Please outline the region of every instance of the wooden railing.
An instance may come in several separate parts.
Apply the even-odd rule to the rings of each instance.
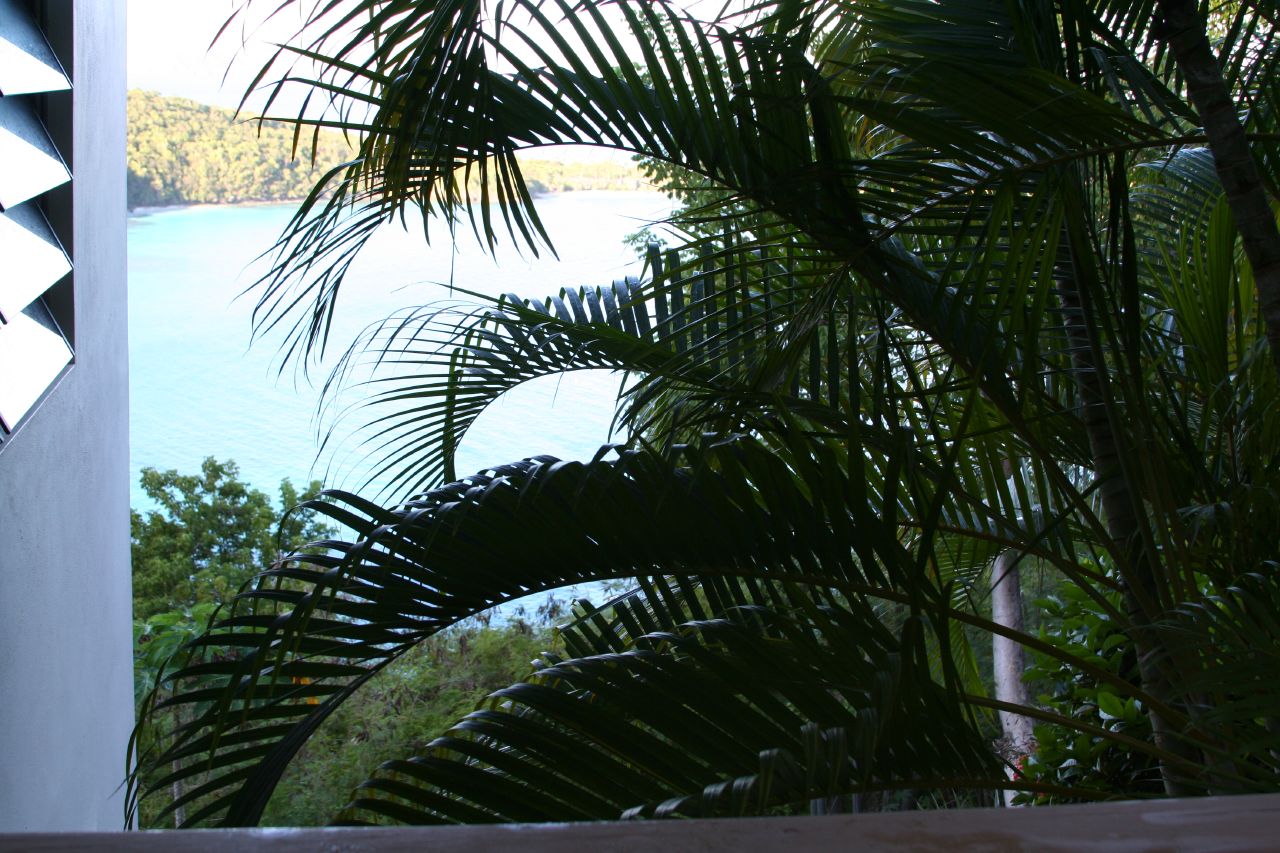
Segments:
[[[661,853],[775,850],[784,851],[937,851],[941,853],[992,853],[999,851],[1134,853],[1141,851],[1217,851],[1221,853],[1273,853],[1280,850],[1280,793],[1237,797],[1142,801],[1038,808],[925,811],[818,817],[403,828],[263,829],[0,835],[0,851],[147,851],[181,853],[260,851],[299,853],[303,851],[475,853],[481,851],[517,849],[522,853]]]

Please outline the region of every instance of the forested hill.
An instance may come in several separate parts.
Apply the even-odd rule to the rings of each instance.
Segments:
[[[322,172],[353,155],[339,133],[322,132],[315,167],[311,166],[310,136],[303,136],[296,159],[292,156],[293,129],[278,123],[267,123],[260,132],[257,122],[234,119],[233,111],[135,89],[128,94],[128,207],[291,200],[305,196]],[[521,163],[526,179],[534,194],[597,189],[629,190],[649,187],[643,177],[630,165],[607,163],[568,163],[532,160]]]
[[[341,162],[351,155],[340,135],[322,135],[316,171],[310,167],[310,139],[301,144],[297,161],[292,158],[293,132],[282,124],[267,124],[259,134],[257,122],[235,121],[233,111],[205,105],[189,100],[136,90],[128,92],[128,203],[130,207],[199,203],[227,203],[258,200],[283,200],[304,196],[323,169]]]

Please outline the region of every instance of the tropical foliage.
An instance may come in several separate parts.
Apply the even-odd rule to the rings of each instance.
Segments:
[[[149,708],[189,711],[167,740],[134,755],[142,769],[187,759],[204,780],[188,822],[255,823],[291,759],[330,715],[381,671],[453,623],[529,593],[599,578],[632,578],[635,588],[601,609],[583,607],[560,631],[565,650],[424,745],[382,765],[356,792],[341,821],[453,822],[737,814],[823,807],[854,794],[909,788],[945,802],[989,802],[998,787],[1053,799],[1275,790],[1280,782],[1280,683],[1277,374],[1266,345],[1266,223],[1241,228],[1239,195],[1276,194],[1280,89],[1273,21],[1255,4],[1227,3],[1193,18],[1215,41],[1206,68],[1178,3],[867,0],[768,3],[709,22],[665,2],[349,2],[321,6],[274,72],[345,100],[293,119],[300,127],[339,126],[359,137],[358,158],[328,174],[298,210],[260,287],[259,318],[299,360],[322,351],[347,264],[376,228],[416,208],[459,230],[541,251],[549,242],[523,180],[519,152],[570,142],[617,148],[664,163],[692,195],[665,253],[651,252],[645,278],[475,308],[411,308],[356,342],[334,380],[368,392],[364,446],[411,499],[387,507],[343,492],[309,506],[348,531],[265,571],[163,677]],[[536,376],[592,367],[629,372],[617,413],[629,439],[584,464],[534,457],[458,478],[452,454],[478,412],[512,386]],[[1054,630],[1036,636],[988,617],[980,578],[999,555],[1067,590]],[[1047,701],[1015,704],[990,696],[969,640],[1003,635],[1038,655]],[[1051,767],[1029,772],[991,746],[997,709],[1036,719]],[[1233,118],[1260,177],[1223,191],[1218,172],[1239,165],[1219,143]],[[1203,120],[1184,80],[1226,92],[1230,115]],[[316,60],[314,74],[284,71],[296,58]]]
[[[540,655],[560,648],[548,621],[560,607],[556,600],[532,613],[506,614],[502,620],[472,620],[435,635],[416,646],[383,678],[376,679],[346,702],[305,745],[282,778],[261,818],[264,825],[292,826],[323,825],[333,819],[335,803],[344,803],[355,786],[370,776],[384,762],[424,748],[434,736],[474,709],[486,696],[523,678]]]
[[[236,591],[265,565],[329,531],[308,512],[288,512],[302,501],[315,499],[322,487],[316,480],[301,492],[286,478],[279,486],[279,509],[266,494],[241,481],[235,461],[220,462],[210,456],[202,462],[199,474],[182,474],[175,470],[142,469],[139,483],[152,508],[131,513],[134,618],[146,619],[160,612],[210,603],[219,605],[230,601]]]
[[[200,634],[213,615],[251,578],[280,555],[331,533],[308,512],[286,512],[303,500],[315,499],[321,487],[316,481],[300,494],[287,478],[280,483],[279,509],[266,494],[242,482],[237,464],[206,458],[195,475],[144,468],[139,483],[153,510],[133,512],[135,679],[139,700],[148,693],[169,657]],[[562,601],[551,597],[531,612],[519,607],[494,624],[488,619],[469,620],[420,644],[398,664],[394,678],[382,679],[352,698],[297,756],[264,813],[263,822],[278,825],[316,825],[328,822],[334,806],[383,761],[397,756],[406,744],[418,744],[424,733],[439,731],[470,710],[488,694],[521,678],[540,654],[559,647],[549,624],[564,612]],[[184,807],[158,821],[157,816],[190,785],[177,784],[145,803],[138,820],[142,828],[171,826],[182,821]],[[165,731],[177,721],[169,712],[152,720]]]
[[[131,511],[131,539],[135,692],[140,702],[157,683],[157,678],[173,654],[199,635],[210,620],[266,564],[333,532],[308,510],[290,511],[302,501],[316,499],[322,487],[318,480],[300,493],[287,478],[280,483],[278,510],[267,495],[241,481],[236,463],[204,459],[199,474],[181,474],[176,470],[142,469],[139,484],[152,509]],[[138,734],[150,738],[181,720],[178,709],[154,717]],[[140,817],[142,826],[152,826],[151,815],[168,804],[155,798]],[[182,796],[182,783],[171,784],[168,801]]]

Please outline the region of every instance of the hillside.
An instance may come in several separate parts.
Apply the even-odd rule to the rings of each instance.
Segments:
[[[351,151],[340,135],[329,131],[320,135],[315,168],[311,164],[310,137],[301,140],[296,160],[293,156],[293,130],[283,124],[268,122],[260,130],[256,121],[235,121],[233,111],[135,89],[128,93],[128,207],[291,200],[305,196],[321,173],[351,156]],[[529,160],[521,163],[529,186],[535,194],[580,190],[629,190],[649,188],[647,181],[629,164]]]

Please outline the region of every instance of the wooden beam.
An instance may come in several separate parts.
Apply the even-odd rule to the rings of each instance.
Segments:
[[[788,853],[850,849],[866,853],[903,850],[966,853],[994,851],[1036,851],[1040,853],[1136,853],[1140,851],[1222,851],[1245,853],[1280,850],[1280,793],[1234,797],[1139,801],[1037,808],[945,810],[815,817],[398,828],[256,829],[0,835],[0,851],[103,851],[141,851],[145,853],[222,853],[227,850],[293,853],[328,850],[350,853],[468,853],[519,848],[524,853],[610,853],[652,853],[784,850]]]

